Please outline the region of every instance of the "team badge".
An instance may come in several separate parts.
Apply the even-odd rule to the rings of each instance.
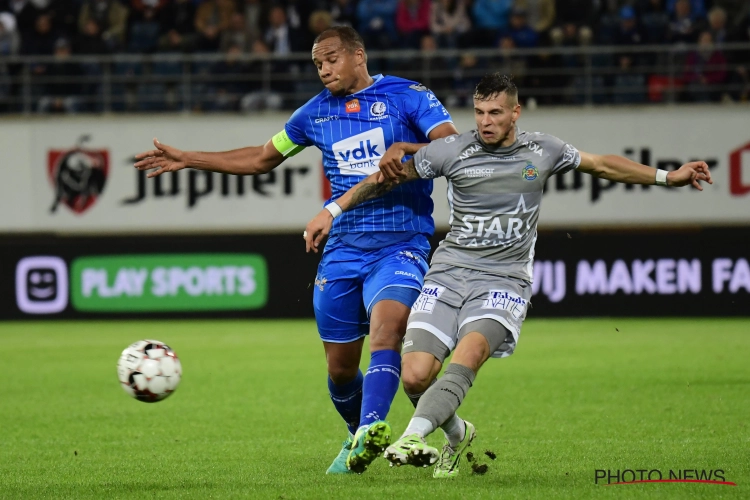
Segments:
[[[105,149],[84,149],[83,144],[89,140],[90,136],[84,134],[73,148],[65,150],[48,150],[47,174],[55,192],[50,212],[54,213],[61,203],[77,214],[81,214],[94,204],[103,191],[109,169],[109,152]]]
[[[346,113],[353,113],[360,112],[360,104],[358,100],[359,99],[353,99],[353,100],[346,103],[345,106]]]
[[[523,176],[525,180],[532,181],[538,178],[539,173],[537,167],[529,163],[523,168]]]
[[[379,118],[384,116],[386,112],[386,106],[384,102],[376,101],[371,105],[370,112],[373,117]]]

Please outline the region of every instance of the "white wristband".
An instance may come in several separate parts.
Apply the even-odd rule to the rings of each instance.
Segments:
[[[666,186],[667,186],[667,179],[668,171],[660,169],[656,170],[655,182],[657,185]]]
[[[340,206],[336,203],[332,202],[323,207],[329,211],[334,219],[341,215],[343,212]]]

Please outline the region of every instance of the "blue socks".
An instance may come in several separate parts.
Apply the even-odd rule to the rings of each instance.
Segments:
[[[362,406],[363,378],[362,372],[358,371],[356,378],[347,384],[339,385],[334,384],[330,377],[328,377],[328,386],[330,397],[335,407],[346,423],[350,433],[354,434],[358,428],[360,416],[360,410]]]
[[[388,350],[372,352],[370,364],[365,375],[363,389],[363,396],[359,423],[360,427],[368,425],[378,420],[385,420],[399,386],[401,362],[401,356],[399,352]]]

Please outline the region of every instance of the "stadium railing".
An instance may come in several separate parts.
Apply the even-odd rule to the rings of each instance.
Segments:
[[[522,101],[528,105],[600,105],[725,101],[742,102],[750,101],[750,43],[726,43],[701,51],[699,45],[587,46],[504,50],[500,49],[442,50],[431,52],[408,50],[368,52],[370,73],[387,73],[418,81],[429,87],[447,106],[470,106],[473,88],[481,76],[492,70],[513,74],[520,89]],[[247,111],[298,107],[322,88],[308,52],[285,55],[159,54],[122,54],[107,56],[48,56],[0,58],[0,113],[25,114],[52,111],[85,112]]]

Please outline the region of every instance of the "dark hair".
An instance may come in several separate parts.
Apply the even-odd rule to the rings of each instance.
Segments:
[[[479,82],[475,88],[474,97],[479,100],[489,100],[497,96],[502,93],[506,93],[507,97],[517,100],[518,95],[518,91],[511,75],[506,75],[496,72],[497,73],[486,74]]]
[[[333,26],[324,30],[314,39],[314,45],[326,39],[338,37],[345,48],[351,52],[353,52],[360,48],[364,50],[365,48],[363,39],[356,30],[348,26]]]

